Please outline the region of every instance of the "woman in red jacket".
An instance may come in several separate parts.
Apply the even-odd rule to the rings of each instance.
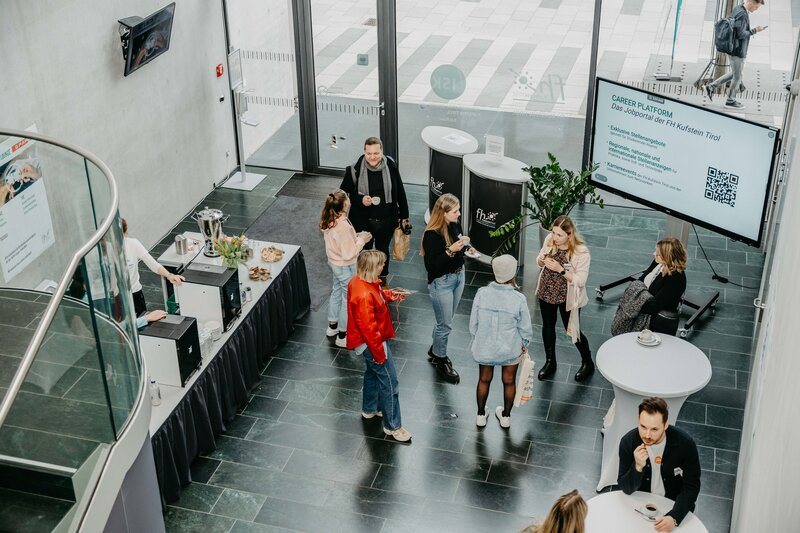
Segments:
[[[412,436],[401,424],[398,383],[395,365],[390,353],[387,341],[395,336],[395,332],[387,303],[387,294],[382,290],[379,276],[387,259],[382,251],[369,250],[360,252],[356,265],[356,274],[348,284],[348,302],[347,347],[364,356],[366,366],[363,381],[362,418],[369,419],[378,416],[383,418],[384,433],[401,442],[408,442]]]

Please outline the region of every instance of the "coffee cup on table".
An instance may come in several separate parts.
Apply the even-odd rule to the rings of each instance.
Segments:
[[[642,511],[648,518],[656,518],[658,514],[658,506],[654,503],[647,503],[642,507]]]
[[[644,329],[639,333],[638,338],[640,341],[645,342],[651,342],[654,340],[654,336],[652,331],[648,329]]]

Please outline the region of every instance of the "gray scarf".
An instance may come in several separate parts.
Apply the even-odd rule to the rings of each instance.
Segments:
[[[369,187],[368,171],[379,171],[382,173],[384,193],[385,196],[384,201],[390,204],[393,202],[391,177],[386,157],[387,156],[383,156],[380,163],[377,167],[369,167],[364,156],[361,161],[357,183],[357,190],[360,195],[370,196]],[[353,177],[355,182],[355,175]]]

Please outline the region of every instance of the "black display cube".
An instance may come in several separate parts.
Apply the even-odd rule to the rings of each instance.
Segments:
[[[442,194],[449,193],[455,195],[463,204],[465,192],[463,164],[463,156],[474,152],[478,146],[477,140],[467,133],[456,129],[437,126],[428,126],[422,130],[422,138],[429,149],[429,208],[425,215],[425,221],[428,222],[431,211],[435,203]]]

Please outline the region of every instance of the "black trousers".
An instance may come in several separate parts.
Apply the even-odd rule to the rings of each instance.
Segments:
[[[369,231],[372,235],[372,240],[364,246],[364,249],[370,249],[374,248],[385,253],[388,256],[380,276],[387,276],[388,272],[389,262],[391,258],[390,245],[393,235],[394,230],[397,226],[397,220],[391,217],[381,219],[367,219],[367,225],[363,228],[356,228],[357,231]]]
[[[539,299],[540,308],[542,319],[542,336],[546,357],[548,359],[556,360],[556,333],[557,315],[560,314],[564,328],[567,327],[569,320],[569,314],[566,309],[566,302],[559,304],[551,304]],[[576,344],[581,356],[582,362],[591,362],[591,351],[587,340],[582,331],[581,331],[579,340]]]
[[[137,317],[142,315],[147,310],[145,298],[142,290],[138,290],[140,291],[133,292],[134,309]]]

